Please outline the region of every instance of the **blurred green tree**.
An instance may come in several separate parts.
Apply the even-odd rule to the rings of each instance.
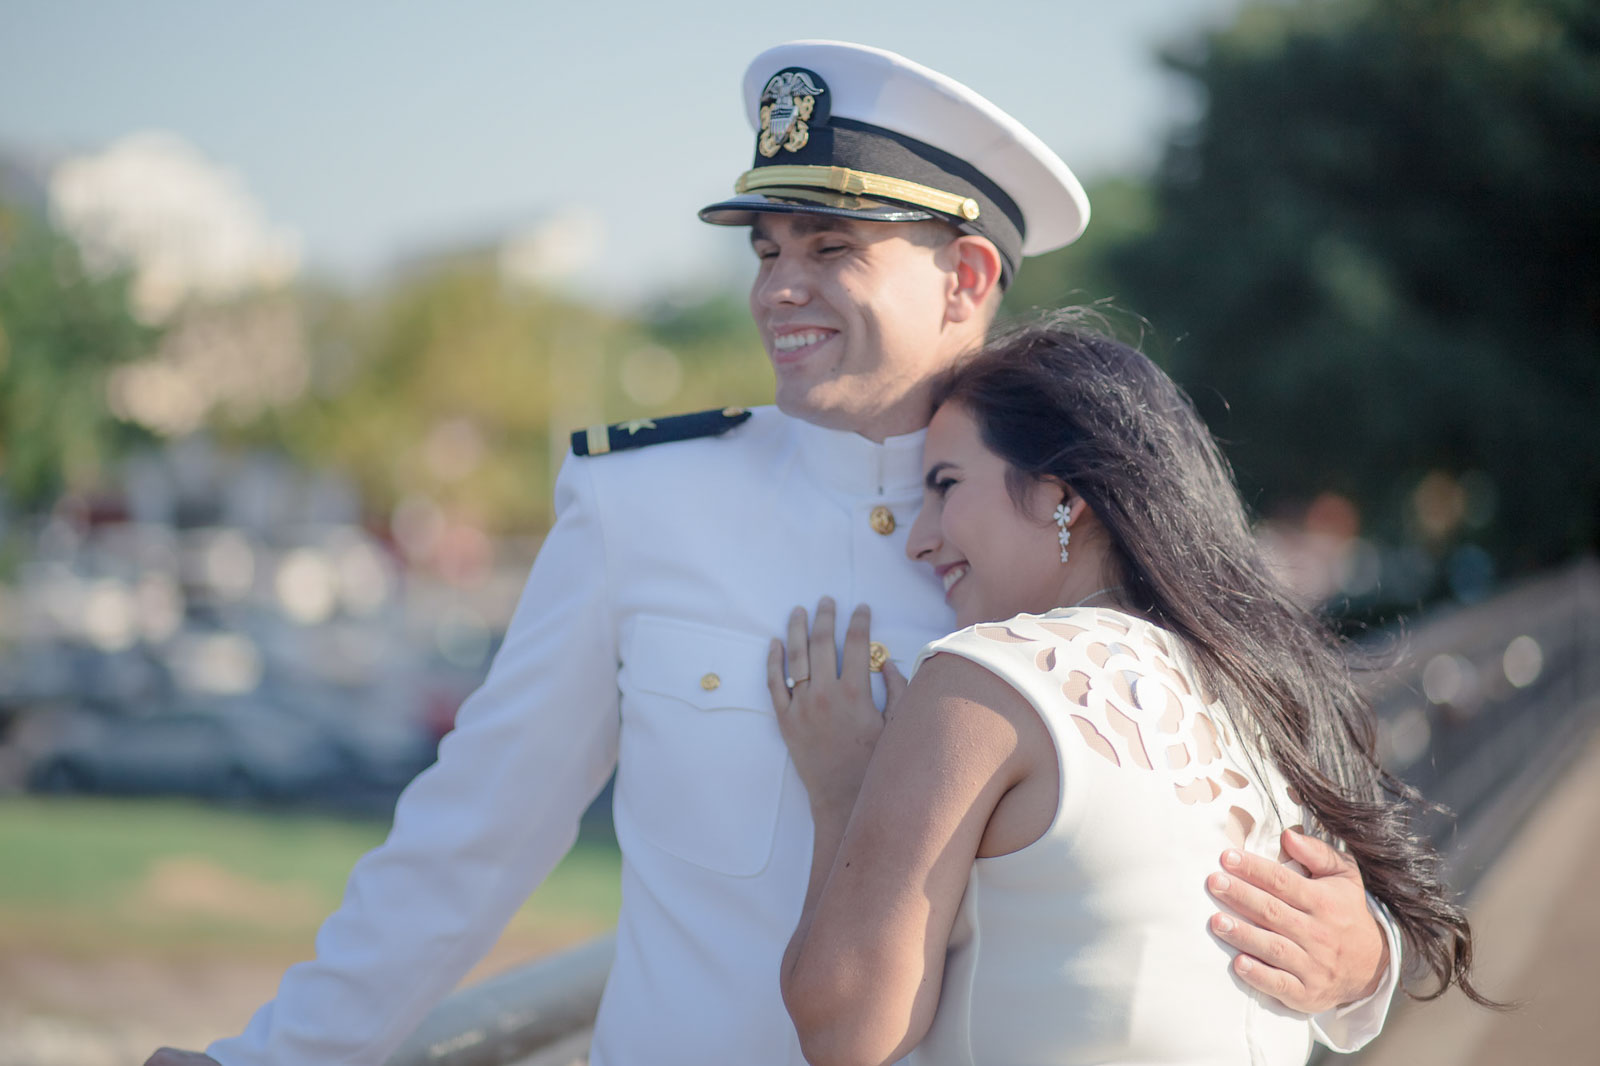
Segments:
[[[308,283],[300,292],[311,362],[310,388],[304,401],[232,433],[236,439],[280,445],[308,466],[333,465],[354,473],[368,507],[382,517],[407,496],[418,496],[492,532],[542,532],[551,521],[553,475],[567,452],[570,432],[585,425],[770,399],[770,375],[747,314],[730,298],[718,295],[660,306],[641,318],[615,314],[506,280],[493,255],[478,252],[418,264],[375,294],[357,297]]]
[[[596,376],[623,326],[602,313],[569,305],[505,283],[489,257],[462,257],[415,267],[376,293],[359,297],[308,284],[301,293],[311,367],[310,387],[304,402],[245,429],[244,438],[276,442],[309,466],[337,466],[355,475],[367,508],[384,517],[406,496],[418,496],[490,531],[541,530],[550,520],[553,425],[564,409],[588,415],[600,408]]]
[[[122,447],[146,434],[113,416],[107,405],[107,375],[112,367],[149,354],[158,332],[138,322],[130,311],[127,273],[99,276],[87,270],[76,245],[32,212],[0,203],[0,485],[12,503],[25,509],[49,504],[62,489],[87,490],[100,487],[108,463]]]
[[[1086,189],[1092,206],[1091,223],[1077,241],[1063,249],[1027,260],[1006,292],[1001,316],[1029,316],[1035,312],[1072,305],[1102,304],[1132,310],[1121,297],[1122,279],[1114,273],[1112,259],[1123,247],[1151,236],[1155,221],[1154,193],[1148,182],[1125,176],[1096,182]]]
[[[643,414],[666,414],[722,406],[771,404],[773,397],[773,372],[742,292],[710,292],[694,298],[663,303],[647,311],[641,325],[651,341],[673,352],[681,361],[684,369],[682,391],[663,409],[639,412]]]
[[[1229,448],[1248,496],[1268,511],[1332,490],[1357,502],[1367,531],[1393,544],[1410,541],[1442,560],[1468,544],[1489,551],[1505,573],[1533,569],[1600,544],[1600,195],[1600,8],[1588,0],[1315,0],[1249,7],[1234,25],[1166,58],[1203,95],[1203,117],[1173,137],[1156,179],[1151,227],[1108,254],[1111,291],[1151,319],[1168,347],[1167,362]]]

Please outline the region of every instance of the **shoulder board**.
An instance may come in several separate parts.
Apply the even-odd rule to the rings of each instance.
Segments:
[[[651,445],[720,435],[748,420],[752,413],[743,407],[727,407],[688,414],[652,419],[636,419],[609,425],[597,425],[571,433],[573,453],[578,456],[599,456],[609,452],[640,448]]]

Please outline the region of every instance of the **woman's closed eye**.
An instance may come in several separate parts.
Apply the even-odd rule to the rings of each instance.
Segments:
[[[953,475],[954,464],[946,461],[941,461],[932,465],[927,471],[924,477],[924,485],[925,495],[942,499],[960,479]]]

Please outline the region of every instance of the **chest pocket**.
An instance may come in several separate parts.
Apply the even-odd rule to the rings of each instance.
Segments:
[[[768,641],[759,636],[652,616],[640,616],[624,646],[620,679],[623,713],[616,792],[616,815],[619,833],[635,832],[648,843],[688,862],[728,875],[751,876],[764,869],[771,855],[787,755],[766,688],[765,659]]]

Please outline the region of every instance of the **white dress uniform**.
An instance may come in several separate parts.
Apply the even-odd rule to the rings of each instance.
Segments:
[[[812,829],[807,800],[779,733],[765,685],[766,649],[793,607],[832,594],[844,611],[861,602],[873,607],[873,637],[907,673],[923,645],[954,627],[932,571],[906,561],[903,542],[920,502],[920,433],[877,444],[758,408],[749,422],[721,436],[567,461],[557,483],[558,514],[486,683],[466,703],[436,762],[400,797],[390,838],[356,865],[342,905],[318,933],[316,960],[295,966],[241,1036],[215,1043],[208,1052],[226,1066],[380,1064],[486,951],[515,910],[572,845],[581,813],[616,766],[615,821],[624,859],[617,954],[594,1037],[594,1065],[803,1062],[779,989],[778,965],[800,910],[809,869]],[[1389,987],[1338,1021],[1336,1047],[1360,1043],[1381,1028]]]

